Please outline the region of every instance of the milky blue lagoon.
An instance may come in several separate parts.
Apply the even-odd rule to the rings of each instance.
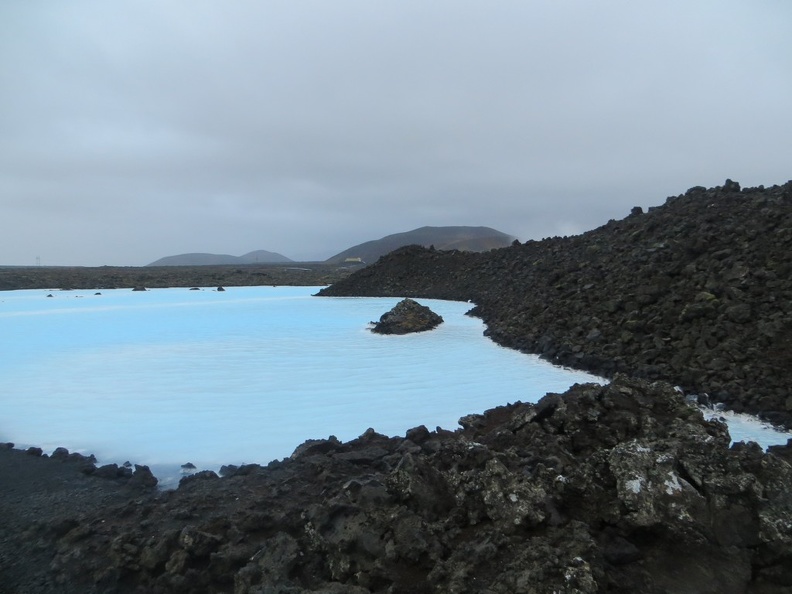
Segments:
[[[517,400],[536,401],[548,392],[562,392],[576,382],[603,381],[586,373],[556,367],[531,356],[497,346],[483,336],[483,322],[465,315],[472,304],[419,299],[445,318],[445,323],[432,332],[402,336],[382,336],[370,333],[369,324],[399,301],[394,298],[313,298],[318,287],[231,287],[225,291],[180,289],[82,291],[32,290],[0,293],[0,407],[0,441],[14,441],[19,448],[37,444],[47,452],[59,446],[98,456],[100,463],[129,461],[149,465],[161,476],[190,461],[200,468],[216,469],[222,464],[263,463],[288,456],[304,439],[336,436],[342,440],[354,439],[370,427],[387,435],[401,435],[418,424],[455,430],[459,417]],[[764,440],[768,430],[749,422],[747,437]]]

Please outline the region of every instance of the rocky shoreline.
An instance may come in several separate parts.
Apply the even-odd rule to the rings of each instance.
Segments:
[[[88,290],[139,288],[197,287],[226,286],[322,286],[336,282],[354,272],[360,265],[341,266],[310,262],[306,263],[200,266],[94,267],[51,267],[47,266],[33,267],[0,266],[0,291],[7,290],[35,289]]]
[[[610,377],[617,373],[674,383],[689,392],[703,394],[737,412],[751,412],[777,424],[792,428],[792,228],[792,181],[782,186],[743,188],[729,179],[722,187],[695,187],[644,214],[638,207],[627,217],[578,236],[532,241],[485,253],[439,252],[413,245],[394,252],[369,267],[320,291],[320,295],[396,296],[468,300],[477,304],[472,313],[484,319],[489,337],[502,345],[545,357],[552,362]]]
[[[382,436],[372,429],[346,444],[332,437],[302,443],[290,458],[268,464],[225,468],[222,477],[204,471],[183,479],[175,491],[157,491],[146,468],[95,467],[91,460],[62,451],[49,456],[0,447],[0,593],[154,593],[315,594],[530,593],[669,593],[782,594],[792,590],[792,443],[763,452],[756,444],[731,445],[726,425],[705,419],[674,385],[789,425],[792,318],[792,184],[744,190],[731,181],[714,189],[695,188],[646,214],[638,212],[581,236],[531,242],[480,254],[404,248],[322,291],[326,295],[373,295],[473,300],[492,337],[502,344],[613,378],[608,386],[576,385],[563,394],[549,394],[536,404],[515,403],[462,418],[457,432],[414,427],[402,437]]]
[[[0,592],[110,593],[177,592],[406,594],[491,592],[498,593],[690,592],[780,594],[792,588],[792,448],[784,446],[765,453],[755,444],[730,444],[725,424],[707,420],[670,385],[617,376],[610,385],[579,384],[563,394],[550,394],[536,404],[512,404],[462,418],[457,432],[416,427],[401,437],[388,437],[371,430],[347,444],[332,438],[304,442],[288,460],[226,468],[223,479],[208,471],[183,479],[177,490],[160,492],[133,477],[87,475],[80,460],[36,457],[17,465],[21,474],[3,473],[0,555],[3,579]],[[6,466],[27,453],[0,449],[0,465]]]

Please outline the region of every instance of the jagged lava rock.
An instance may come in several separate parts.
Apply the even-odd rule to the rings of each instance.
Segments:
[[[536,354],[556,363],[610,377],[619,372],[648,379],[672,382],[691,393],[704,394],[738,412],[750,412],[792,429],[792,311],[788,305],[792,300],[792,181],[782,186],[746,188],[729,179],[723,185],[710,189],[695,187],[642,214],[637,208],[630,216],[577,236],[548,238],[481,253],[431,251],[416,245],[402,248],[318,293],[331,296],[407,296],[475,302],[473,313],[487,323],[486,335],[501,345]]]
[[[329,592],[393,594],[555,592],[778,594],[792,589],[792,467],[782,456],[763,452],[755,443],[731,446],[726,424],[708,420],[668,383],[633,380],[618,374],[610,385],[578,384],[563,394],[549,394],[536,404],[515,403],[465,417],[458,431],[413,429],[402,438],[384,436],[371,429],[350,443],[331,439],[309,441],[290,458],[264,467],[249,464],[224,478],[184,479],[177,490],[155,495],[138,495],[130,503],[114,508],[82,508],[77,522],[62,526],[53,537],[37,531],[33,547],[53,546],[44,578],[59,592],[230,592],[246,594],[269,592]]]
[[[426,331],[434,329],[443,322],[443,318],[428,307],[422,305],[411,299],[407,298],[401,301],[388,312],[382,315],[379,321],[374,323],[373,332],[381,334],[406,334]]]

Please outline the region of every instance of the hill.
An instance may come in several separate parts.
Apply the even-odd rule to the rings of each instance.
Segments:
[[[320,292],[324,295],[357,295],[438,298],[475,301],[475,313],[487,323],[487,334],[500,344],[542,356],[554,362],[611,377],[618,373],[654,380],[665,380],[735,410],[757,413],[771,421],[792,427],[792,309],[792,181],[783,186],[744,188],[729,179],[723,186],[709,189],[695,187],[646,213],[636,207],[631,215],[578,236],[549,238],[482,254],[437,252],[415,247],[403,248]]]
[[[452,226],[435,227],[425,226],[411,231],[389,235],[377,240],[368,241],[345,250],[328,259],[326,263],[342,263],[349,259],[359,259],[366,263],[372,263],[382,256],[394,250],[407,245],[418,245],[426,247],[434,246],[437,250],[457,250],[477,252],[508,246],[515,238],[499,231],[486,227]]]
[[[241,256],[237,256],[222,254],[200,253],[189,253],[165,257],[149,264],[146,266],[191,266],[214,265],[250,264],[265,263],[284,263],[294,261],[278,253],[261,250],[253,251]]]

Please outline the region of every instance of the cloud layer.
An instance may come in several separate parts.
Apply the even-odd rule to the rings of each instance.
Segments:
[[[789,160],[792,42],[787,34],[792,8],[786,0],[637,3],[534,2],[412,1],[187,2],[41,1],[0,5],[0,264],[35,264],[142,265],[163,256],[193,251],[240,254],[256,249],[274,250],[294,259],[322,259],[356,243],[425,225],[486,225],[525,239],[582,232],[629,213],[630,206],[651,206],[694,185],[720,185],[728,176],[746,185],[782,183],[792,177]]]

